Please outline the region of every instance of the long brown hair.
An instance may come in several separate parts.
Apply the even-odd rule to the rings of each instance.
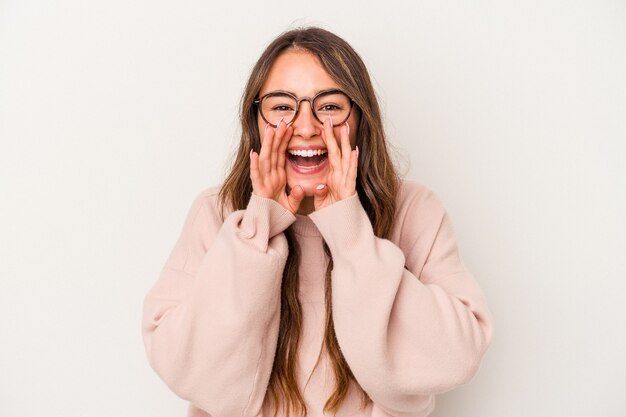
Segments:
[[[258,111],[254,102],[276,58],[289,49],[300,49],[313,54],[334,80],[354,101],[360,116],[356,144],[359,148],[357,191],[360,200],[372,224],[376,237],[387,238],[392,226],[396,208],[395,200],[398,187],[398,178],[387,147],[379,106],[368,72],[361,58],[347,42],[330,32],[316,27],[308,27],[285,32],[273,41],[265,50],[253,68],[242,97],[240,118],[242,127],[241,140],[233,165],[220,191],[220,202],[234,210],[245,209],[252,193],[250,177],[249,154],[252,149],[259,151],[261,144],[257,123]],[[292,411],[306,416],[306,405],[297,384],[296,373],[298,343],[301,335],[302,311],[298,298],[300,253],[298,244],[291,227],[284,232],[288,242],[289,252],[282,278],[280,323],[277,349],[269,384],[269,390],[275,405],[275,416],[282,403],[288,417]],[[336,377],[336,388],[326,402],[323,411],[337,412],[347,394],[351,380],[358,384],[342,353],[334,331],[331,300],[331,274],[333,263],[328,246],[323,244],[329,259],[326,273],[325,292],[326,315],[324,337],[324,343]],[[369,397],[363,391],[363,405],[367,404]]]

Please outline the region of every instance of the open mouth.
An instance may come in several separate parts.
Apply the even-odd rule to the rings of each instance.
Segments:
[[[318,149],[314,150],[310,149],[306,150],[302,149],[303,150],[288,150],[288,160],[294,165],[299,168],[309,169],[318,167],[324,163],[327,159],[327,149]]]

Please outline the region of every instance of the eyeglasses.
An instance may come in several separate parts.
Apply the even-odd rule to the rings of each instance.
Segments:
[[[353,100],[340,90],[333,89],[321,91],[313,97],[306,97],[298,98],[290,93],[282,91],[271,92],[254,101],[255,105],[259,106],[260,113],[263,120],[273,127],[276,128],[281,119],[288,125],[294,122],[298,114],[299,107],[301,102],[305,101],[309,102],[314,115],[321,123],[329,117],[330,117],[334,126],[340,125],[346,122],[350,115],[353,104]]]

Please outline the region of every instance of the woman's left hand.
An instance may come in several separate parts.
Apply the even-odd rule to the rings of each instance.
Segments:
[[[322,132],[322,138],[327,148],[329,167],[326,183],[318,185],[315,191],[314,200],[315,210],[319,210],[333,203],[352,196],[356,193],[356,183],[358,160],[358,147],[354,150],[351,149],[349,134],[350,128],[347,122],[340,129],[340,148],[335,137],[331,120],[329,119],[324,122],[324,128]]]

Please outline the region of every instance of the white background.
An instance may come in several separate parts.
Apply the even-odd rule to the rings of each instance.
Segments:
[[[249,70],[268,42],[291,25],[318,24],[344,37],[363,55],[379,94],[388,133],[406,177],[428,184],[442,199],[453,219],[463,258],[487,294],[497,324],[494,341],[473,383],[439,397],[434,417],[626,416],[626,237],[626,1],[417,1],[404,4],[388,1],[211,3],[207,1],[119,0],[0,0],[0,416],[37,416],[185,416],[186,404],[168,389],[147,364],[140,333],[142,302],[177,238],[193,198],[203,189],[221,181],[238,137],[237,107]]]

